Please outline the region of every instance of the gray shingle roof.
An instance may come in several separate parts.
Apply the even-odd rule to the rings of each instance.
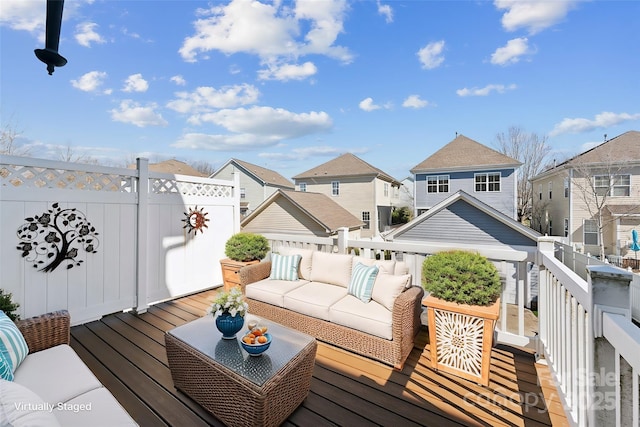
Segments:
[[[294,184],[277,172],[269,169],[236,159],[230,160],[249,172],[266,184],[292,189],[295,188]]]
[[[334,177],[357,176],[365,176],[370,175],[395,184],[400,185],[400,183],[390,175],[375,167],[351,153],[345,153],[332,160],[324,163],[305,172],[299,174],[293,177],[294,180],[314,178],[317,177]]]
[[[157,163],[148,163],[149,170],[154,172],[175,174],[202,177],[207,177],[207,175],[200,172],[191,166],[181,161],[175,159],[171,159]],[[136,169],[136,164],[132,164],[128,165],[128,169]]]
[[[612,138],[601,144],[579,155],[574,157],[568,161],[569,164],[576,163],[591,163],[640,161],[640,131],[628,131],[616,137]]]
[[[480,143],[462,135],[458,135],[455,139],[450,142],[410,170],[412,173],[427,172],[434,170],[444,170],[448,169],[452,170],[479,167],[496,167],[505,166],[516,167],[521,164],[519,161],[503,154]]]

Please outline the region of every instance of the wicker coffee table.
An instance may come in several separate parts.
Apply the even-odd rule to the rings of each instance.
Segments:
[[[166,348],[169,365],[175,386],[229,426],[279,426],[301,404],[309,392],[317,345],[315,338],[272,322],[249,315],[245,320],[255,319],[267,326],[272,337],[272,342],[268,350],[258,357],[249,356],[241,346],[240,341],[243,331],[233,340],[222,339],[222,334],[217,330],[213,316],[206,316],[169,331],[165,335]]]

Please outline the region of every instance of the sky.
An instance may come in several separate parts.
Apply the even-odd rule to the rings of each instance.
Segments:
[[[17,133],[16,144],[30,150],[31,156],[59,160],[65,153],[97,159],[101,164],[122,166],[140,156],[155,162],[173,158],[190,163],[204,160],[217,169],[232,157],[269,168],[289,178],[349,151],[399,180],[409,176],[411,169],[460,134],[495,148],[497,135],[514,126],[547,138],[554,158],[563,160],[625,132],[640,129],[640,1],[498,0],[457,1],[323,0],[280,1],[66,0],[58,52],[69,61],[50,76],[33,51],[44,46],[46,0],[2,0],[0,7],[0,115],[2,128]]]

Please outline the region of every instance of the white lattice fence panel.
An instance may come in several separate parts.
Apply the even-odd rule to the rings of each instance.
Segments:
[[[474,376],[480,376],[482,367],[483,341],[484,319],[476,317],[440,310],[434,310],[436,321],[437,351],[437,361],[439,365],[443,365]]]
[[[3,186],[8,186],[24,188],[42,188],[99,191],[120,192],[132,192],[133,184],[133,177],[99,172],[71,170],[45,168],[32,166],[12,165],[3,165],[0,169],[0,176]]]
[[[159,178],[150,178],[149,180],[151,193],[158,194],[179,194],[187,196],[198,196],[220,198],[231,198],[233,195],[233,187],[228,185],[224,185],[178,181],[173,179]]]

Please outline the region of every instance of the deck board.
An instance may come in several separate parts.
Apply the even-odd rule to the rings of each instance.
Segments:
[[[522,426],[529,427],[568,424],[547,367],[536,365],[531,352],[499,345],[492,352],[491,382],[487,388],[449,374],[439,373],[430,368],[430,357],[427,331],[423,328],[416,340],[416,345],[401,371],[324,343],[319,343],[310,392],[306,400],[288,417],[285,426],[480,426]],[[102,320],[72,327],[72,346],[98,378],[114,395],[141,426],[224,425],[173,386],[164,347],[164,334],[168,330],[205,315],[214,295],[214,290],[201,293],[153,305],[145,314],[122,313],[106,316]]]

